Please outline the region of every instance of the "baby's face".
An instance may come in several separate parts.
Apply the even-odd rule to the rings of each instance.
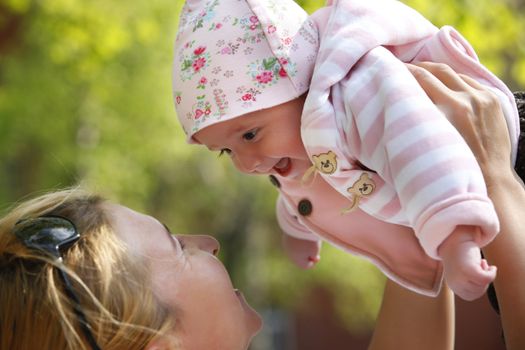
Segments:
[[[242,172],[250,174],[278,174],[285,177],[300,178],[311,165],[301,139],[300,130],[301,116],[304,104],[304,96],[274,107],[249,113],[239,117],[211,125],[199,131],[193,136],[196,141],[208,147],[210,150],[228,154],[237,168]]]

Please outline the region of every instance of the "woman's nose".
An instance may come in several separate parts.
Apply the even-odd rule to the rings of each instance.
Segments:
[[[208,252],[216,256],[218,255],[220,249],[220,245],[218,241],[214,237],[207,235],[187,235],[185,241],[190,242],[194,244],[198,249]]]

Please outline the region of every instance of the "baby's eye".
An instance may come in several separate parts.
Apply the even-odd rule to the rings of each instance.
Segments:
[[[255,129],[248,132],[247,132],[242,136],[244,140],[249,141],[253,140],[256,136],[258,131],[259,130]]]
[[[219,157],[220,157],[224,154],[230,155],[231,154],[231,150],[227,148],[223,148],[225,149],[221,149],[219,153]]]

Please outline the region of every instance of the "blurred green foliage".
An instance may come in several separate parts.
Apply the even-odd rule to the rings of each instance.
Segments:
[[[129,2],[100,0],[0,0],[0,203],[6,207],[23,198],[47,190],[80,184],[136,209],[152,214],[168,224],[173,232],[212,233],[219,238],[223,246],[221,256],[236,283],[259,308],[270,304],[285,307],[297,306],[311,286],[323,286],[333,293],[342,319],[353,330],[367,330],[372,326],[381,298],[383,277],[368,263],[328,247],[324,248],[322,261],[311,271],[300,272],[283,257],[280,248],[280,231],[275,222],[273,205],[277,194],[264,178],[250,178],[237,174],[228,161],[200,148],[186,145],[183,134],[177,124],[171,96],[171,59],[181,1],[155,0]],[[483,62],[514,89],[525,87],[525,13],[523,0],[406,0],[437,25],[450,24],[455,26],[471,41]],[[323,5],[322,0],[301,0],[301,4],[309,13]]]

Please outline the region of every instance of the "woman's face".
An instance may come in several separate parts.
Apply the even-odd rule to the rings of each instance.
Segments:
[[[233,287],[228,273],[216,256],[219,249],[219,243],[211,236],[188,235],[171,235],[165,226],[151,216],[143,215],[123,206],[108,204],[115,232],[127,245],[132,253],[142,256],[151,266],[152,287],[159,300],[170,309],[177,321],[175,333],[184,350],[214,349],[219,350],[243,350],[247,348],[252,338],[262,326],[261,318],[247,303],[241,293]]]

